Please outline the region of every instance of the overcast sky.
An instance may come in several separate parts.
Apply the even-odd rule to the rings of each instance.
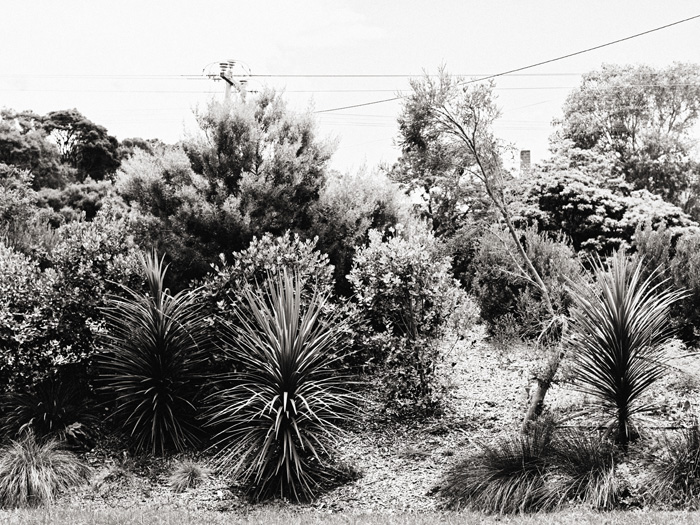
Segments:
[[[41,113],[74,107],[121,139],[135,136],[175,142],[194,126],[192,109],[223,93],[223,85],[204,75],[217,72],[217,61],[238,59],[237,73],[251,72],[250,90],[264,85],[285,89],[292,108],[324,110],[390,98],[408,87],[407,75],[434,72],[443,63],[451,73],[478,76],[511,70],[589,48],[700,14],[700,4],[695,0],[607,0],[567,1],[561,0],[399,1],[363,0],[333,1],[195,1],[1,0],[2,44],[0,51],[0,106]],[[496,128],[498,135],[519,149],[530,149],[535,160],[546,156],[552,120],[558,117],[567,93],[579,83],[580,75],[605,63],[645,63],[660,67],[675,62],[700,62],[700,18],[647,35],[496,80],[503,115]],[[400,100],[317,115],[322,135],[339,140],[333,166],[344,171],[395,160],[398,152],[394,144]],[[315,77],[302,75],[400,75],[396,77]]]

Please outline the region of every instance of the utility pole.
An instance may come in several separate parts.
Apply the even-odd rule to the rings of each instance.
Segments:
[[[220,69],[220,76],[225,82],[225,101],[229,103],[231,94],[231,87],[235,86],[240,95],[243,102],[245,101],[247,90],[247,80],[243,79],[239,80],[235,79],[233,75],[233,68],[236,64],[236,60],[230,60],[219,63]]]

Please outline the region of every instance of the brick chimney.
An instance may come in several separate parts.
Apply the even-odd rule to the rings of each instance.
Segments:
[[[531,168],[531,154],[530,150],[520,150],[520,171],[521,175],[529,175]]]

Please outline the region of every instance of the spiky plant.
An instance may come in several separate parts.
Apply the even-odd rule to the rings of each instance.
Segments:
[[[554,439],[552,462],[556,472],[552,482],[548,487],[550,507],[558,507],[566,501],[582,501],[598,509],[612,509],[621,497],[622,487],[615,477],[614,465],[615,447],[611,442],[598,434],[589,434],[578,431],[560,431]]]
[[[198,300],[197,290],[183,291],[173,296],[163,285],[167,268],[154,252],[142,258],[148,293],[143,294],[123,286],[124,297],[111,297],[105,311],[109,331],[105,339],[106,349],[99,361],[102,383],[100,391],[114,401],[115,409],[111,416],[131,437],[134,450],[160,454],[169,449],[182,450],[200,443],[201,427],[198,419],[200,391],[203,383],[203,368],[215,344],[214,335],[210,328],[204,305]]]
[[[520,512],[541,510],[546,508],[549,502],[544,481],[545,474],[552,454],[552,438],[554,427],[551,421],[542,421],[532,425],[526,433],[503,437],[492,445],[481,445],[480,452],[455,466],[447,473],[440,490],[450,507],[460,508],[467,507],[489,513],[510,514]]]
[[[0,507],[10,508],[29,507],[38,507],[52,502],[58,493],[80,484],[86,480],[89,470],[73,453],[60,449],[57,441],[51,440],[42,443],[37,441],[30,431],[17,441],[13,441],[0,450]]]
[[[610,416],[609,427],[615,431],[617,443],[625,449],[634,436],[633,417],[654,407],[642,398],[650,387],[667,373],[670,356],[666,345],[674,333],[668,315],[672,304],[684,296],[684,292],[664,287],[667,281],[658,279],[655,270],[646,280],[642,280],[642,260],[630,260],[621,249],[612,256],[609,269],[605,269],[600,259],[594,262],[596,280],[594,284],[574,283],[572,287],[574,302],[569,342],[575,379],[580,389],[592,396],[600,407]]]
[[[40,438],[52,436],[62,441],[67,441],[73,446],[88,446],[92,443],[91,428],[98,421],[86,403],[85,394],[75,383],[69,382],[58,375],[54,375],[24,390],[7,393],[0,401],[0,405],[3,415],[0,421],[2,432],[11,439],[15,439],[29,430]]]
[[[326,318],[324,306],[328,300],[328,294],[315,292],[311,298],[302,301],[302,290],[299,278],[283,271],[270,277],[256,289],[244,289],[242,305],[235,311],[238,328],[230,352],[232,359],[239,364],[240,371],[221,379],[210,415],[211,424],[220,429],[217,439],[217,463],[221,471],[236,478],[246,485],[255,499],[277,495],[297,500],[311,499],[321,486],[336,474],[329,459],[341,430],[339,424],[354,417],[357,411],[357,394],[350,392],[348,379],[338,374],[334,366],[346,351],[347,322],[332,314]]]

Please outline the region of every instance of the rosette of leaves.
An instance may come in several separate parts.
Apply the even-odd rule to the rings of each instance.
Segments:
[[[594,284],[580,283],[572,285],[574,304],[569,342],[575,380],[581,390],[591,395],[595,403],[609,416],[608,427],[615,436],[616,441],[624,450],[636,434],[633,424],[633,417],[655,407],[643,398],[648,389],[667,373],[670,356],[667,344],[673,335],[673,325],[670,321],[670,308],[677,301],[685,296],[685,292],[664,287],[668,281],[658,279],[654,271],[645,280],[642,276],[643,264],[641,260],[629,260],[622,249],[611,257],[609,269],[605,268],[600,260],[593,262],[597,280]]]
[[[254,500],[277,495],[297,500],[309,500],[327,483],[334,481],[339,473],[332,463],[334,445],[342,432],[341,425],[354,417],[357,412],[358,396],[350,390],[351,382],[337,372],[337,364],[346,354],[347,320],[324,309],[330,295],[316,290],[309,299],[303,299],[302,279],[284,269],[275,275],[271,275],[257,288],[242,288],[242,302],[234,307],[236,330],[229,352],[233,362],[239,363],[239,370],[220,378],[209,415],[210,423],[219,430],[216,440],[218,466],[223,473],[234,477],[247,486]]]
[[[124,286],[124,297],[111,296],[104,313],[109,328],[104,340],[106,348],[99,361],[102,383],[101,392],[113,399],[114,407],[111,418],[129,434],[135,451],[161,454],[169,449],[182,450],[200,443],[202,433],[199,421],[201,390],[205,380],[206,363],[216,345],[215,335],[203,304],[198,298],[197,289],[172,295],[163,285],[167,267],[153,253],[142,258],[148,292],[143,294]]]

